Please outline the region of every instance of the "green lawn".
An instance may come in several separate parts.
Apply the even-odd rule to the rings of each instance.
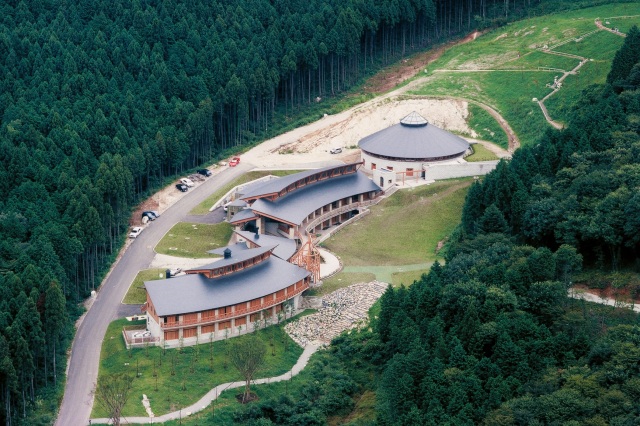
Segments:
[[[536,70],[539,68],[554,68],[569,71],[579,64],[579,60],[578,59],[546,53],[538,50],[530,50],[527,54],[523,54],[518,58],[516,55],[516,59],[495,68],[498,69],[511,69],[532,70]]]
[[[207,251],[228,245],[229,240],[232,234],[232,226],[225,222],[217,224],[199,224],[180,222],[173,226],[171,230],[165,235],[155,248],[157,253],[180,257],[193,258],[220,257],[214,255],[208,254]]]
[[[142,394],[148,395],[154,414],[161,415],[192,404],[218,384],[241,380],[241,376],[228,362],[226,352],[229,342],[222,341],[214,342],[212,352],[210,342],[203,342],[197,346],[183,348],[181,353],[179,349],[164,350],[156,346],[127,351],[122,338],[122,327],[126,325],[144,325],[144,321],[130,322],[123,319],[112,322],[109,326],[102,346],[99,378],[118,373],[127,373],[134,377],[132,393],[122,413],[126,416],[147,416],[141,402]],[[257,373],[257,378],[275,376],[290,370],[300,356],[302,349],[287,336],[281,324],[253,333],[267,344],[267,354],[263,368]],[[91,417],[106,417],[106,413],[95,403]],[[244,335],[232,339],[244,339]],[[276,356],[271,355],[272,348]],[[213,351],[213,361],[210,359]],[[172,376],[172,363],[174,364]]]
[[[472,145],[474,152],[472,155],[465,157],[465,160],[469,162],[473,162],[488,161],[497,160],[498,158],[494,153],[490,151],[482,145],[478,143]]]
[[[560,52],[572,54],[596,60],[602,60],[610,63],[616,52],[623,45],[624,38],[603,30],[591,35],[579,42],[570,42],[553,50]]]
[[[499,124],[488,112],[478,105],[472,103],[468,103],[468,108],[469,114],[467,120],[469,126],[476,134],[476,138],[492,142],[496,144],[504,149],[508,149],[508,136]]]
[[[418,187],[411,190],[400,190],[379,204],[371,208],[371,214],[341,230],[322,244],[339,256],[345,266],[398,265],[416,264],[436,260],[435,250],[437,243],[451,233],[460,220],[462,207],[467,190],[472,181],[471,179],[438,181],[431,185]]]
[[[570,118],[573,105],[579,98],[582,92],[586,87],[581,79],[589,80],[594,84],[600,84],[605,82],[611,65],[609,62],[600,61],[596,62],[594,61],[586,64],[580,69],[580,76],[570,76],[564,80],[563,85],[559,92],[549,98],[544,102],[550,115],[557,121],[566,123]]]
[[[343,288],[356,283],[366,282],[370,282],[376,279],[376,277],[373,273],[367,272],[356,272],[352,273],[348,272],[339,272],[339,273],[323,281],[322,287],[314,288],[307,291],[306,295],[311,296],[320,296],[328,294],[338,289]]]
[[[632,26],[636,25],[640,26],[640,17],[638,14],[638,10],[634,11],[636,12],[631,12],[631,16],[626,17],[624,16],[620,16],[604,18],[601,19],[602,23],[607,27],[612,29],[616,28],[623,33],[628,33]]]
[[[300,172],[300,170],[275,170],[267,171],[262,170],[258,171],[252,171],[245,174],[236,179],[220,189],[207,198],[191,211],[190,214],[197,215],[203,215],[208,213],[210,208],[229,191],[236,186],[243,184],[268,175],[280,176],[284,176]]]
[[[143,270],[139,272],[129,288],[129,289],[123,300],[123,304],[142,304],[146,302],[146,292],[143,286],[145,281],[157,280],[165,278],[165,269],[155,268],[153,269]]]

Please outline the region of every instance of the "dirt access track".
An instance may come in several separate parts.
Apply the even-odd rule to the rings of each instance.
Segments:
[[[422,84],[422,78],[417,78],[402,87],[335,115],[326,115],[317,121],[266,141],[242,155],[242,161],[251,163],[262,168],[290,168],[317,167],[335,160],[348,161],[357,159],[359,154],[357,147],[359,140],[373,133],[398,123],[401,118],[416,110],[431,123],[447,130],[465,134],[475,139],[475,133],[467,124],[469,101],[461,98],[438,98],[406,95],[407,92]],[[371,78],[364,86],[366,92],[379,93],[389,88],[394,87],[417,75],[429,64],[441,56],[448,48],[475,40],[481,33],[475,32],[463,39],[440,46],[427,52],[415,55]],[[509,136],[509,152],[513,152],[520,144],[517,137],[504,118],[496,111],[487,105],[474,102],[490,113],[497,121]],[[509,153],[492,144],[486,144],[500,157],[508,156]],[[340,155],[330,155],[329,150],[340,146],[344,152]]]

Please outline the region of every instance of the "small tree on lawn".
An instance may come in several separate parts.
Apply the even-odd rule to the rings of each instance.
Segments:
[[[114,374],[102,378],[99,384],[94,387],[93,393],[96,401],[107,413],[113,425],[118,426],[121,424],[121,416],[122,410],[130,396],[132,387],[132,377],[125,374]]]
[[[230,355],[231,364],[235,367],[245,380],[245,389],[242,399],[242,403],[250,401],[250,383],[259,368],[263,365],[266,352],[266,346],[261,340],[254,336],[246,336],[248,338],[240,339],[232,344]]]

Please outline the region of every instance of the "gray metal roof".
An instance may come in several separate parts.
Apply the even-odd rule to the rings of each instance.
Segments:
[[[379,131],[360,140],[358,144],[361,149],[370,154],[393,158],[423,160],[434,158],[449,157],[463,154],[469,147],[469,143],[460,137],[428,123],[418,114],[414,112],[405,117],[400,123]]]
[[[321,172],[331,170],[342,167],[348,166],[350,164],[343,164],[338,166],[331,166],[318,169],[314,169],[293,174],[270,180],[265,182],[261,185],[257,185],[251,188],[251,190],[243,193],[242,198],[249,198],[256,197],[267,194],[277,193],[284,189],[289,185],[297,181]]]
[[[241,210],[234,215],[229,221],[232,224],[245,220],[253,219],[257,217],[255,213],[250,209],[246,208],[248,209],[245,209]]]
[[[153,303],[156,313],[160,316],[174,315],[197,312],[233,305],[268,295],[283,289],[308,276],[309,272],[304,269],[273,256],[268,260],[238,272],[218,278],[207,278],[200,274],[190,274],[164,280],[146,281],[145,286]]]
[[[228,204],[228,206],[240,207],[244,207],[248,205],[244,200],[238,199],[234,201],[233,201]]]
[[[260,255],[274,248],[273,246],[265,246],[251,249],[247,248],[233,251],[231,251],[231,256],[228,258],[221,258],[212,263],[187,270],[190,271],[218,268],[238,263]],[[231,247],[222,247],[223,252],[227,249],[231,249]]]
[[[249,240],[260,246],[264,246],[268,245],[272,246],[276,246],[273,250],[274,255],[284,260],[290,259],[297,251],[297,244],[295,240],[277,236],[261,234],[257,240],[255,237],[255,233],[246,231],[236,231],[237,234],[247,240]]]
[[[307,185],[273,201],[265,199],[258,199],[252,205],[252,211],[275,217],[294,224],[301,224],[306,217],[315,210],[340,199],[372,191],[378,191],[382,189],[361,172],[349,174],[335,177]]]
[[[207,253],[220,255],[222,256],[224,255],[224,251],[228,248],[232,251],[232,254],[237,251],[245,250],[247,249],[247,245],[243,242],[244,243],[238,243],[231,245],[223,247],[218,248],[213,250],[207,251]]]

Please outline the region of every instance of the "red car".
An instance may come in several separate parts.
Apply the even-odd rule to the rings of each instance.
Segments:
[[[238,157],[233,157],[229,162],[229,166],[232,167],[234,167],[238,165],[240,161],[240,158]]]

